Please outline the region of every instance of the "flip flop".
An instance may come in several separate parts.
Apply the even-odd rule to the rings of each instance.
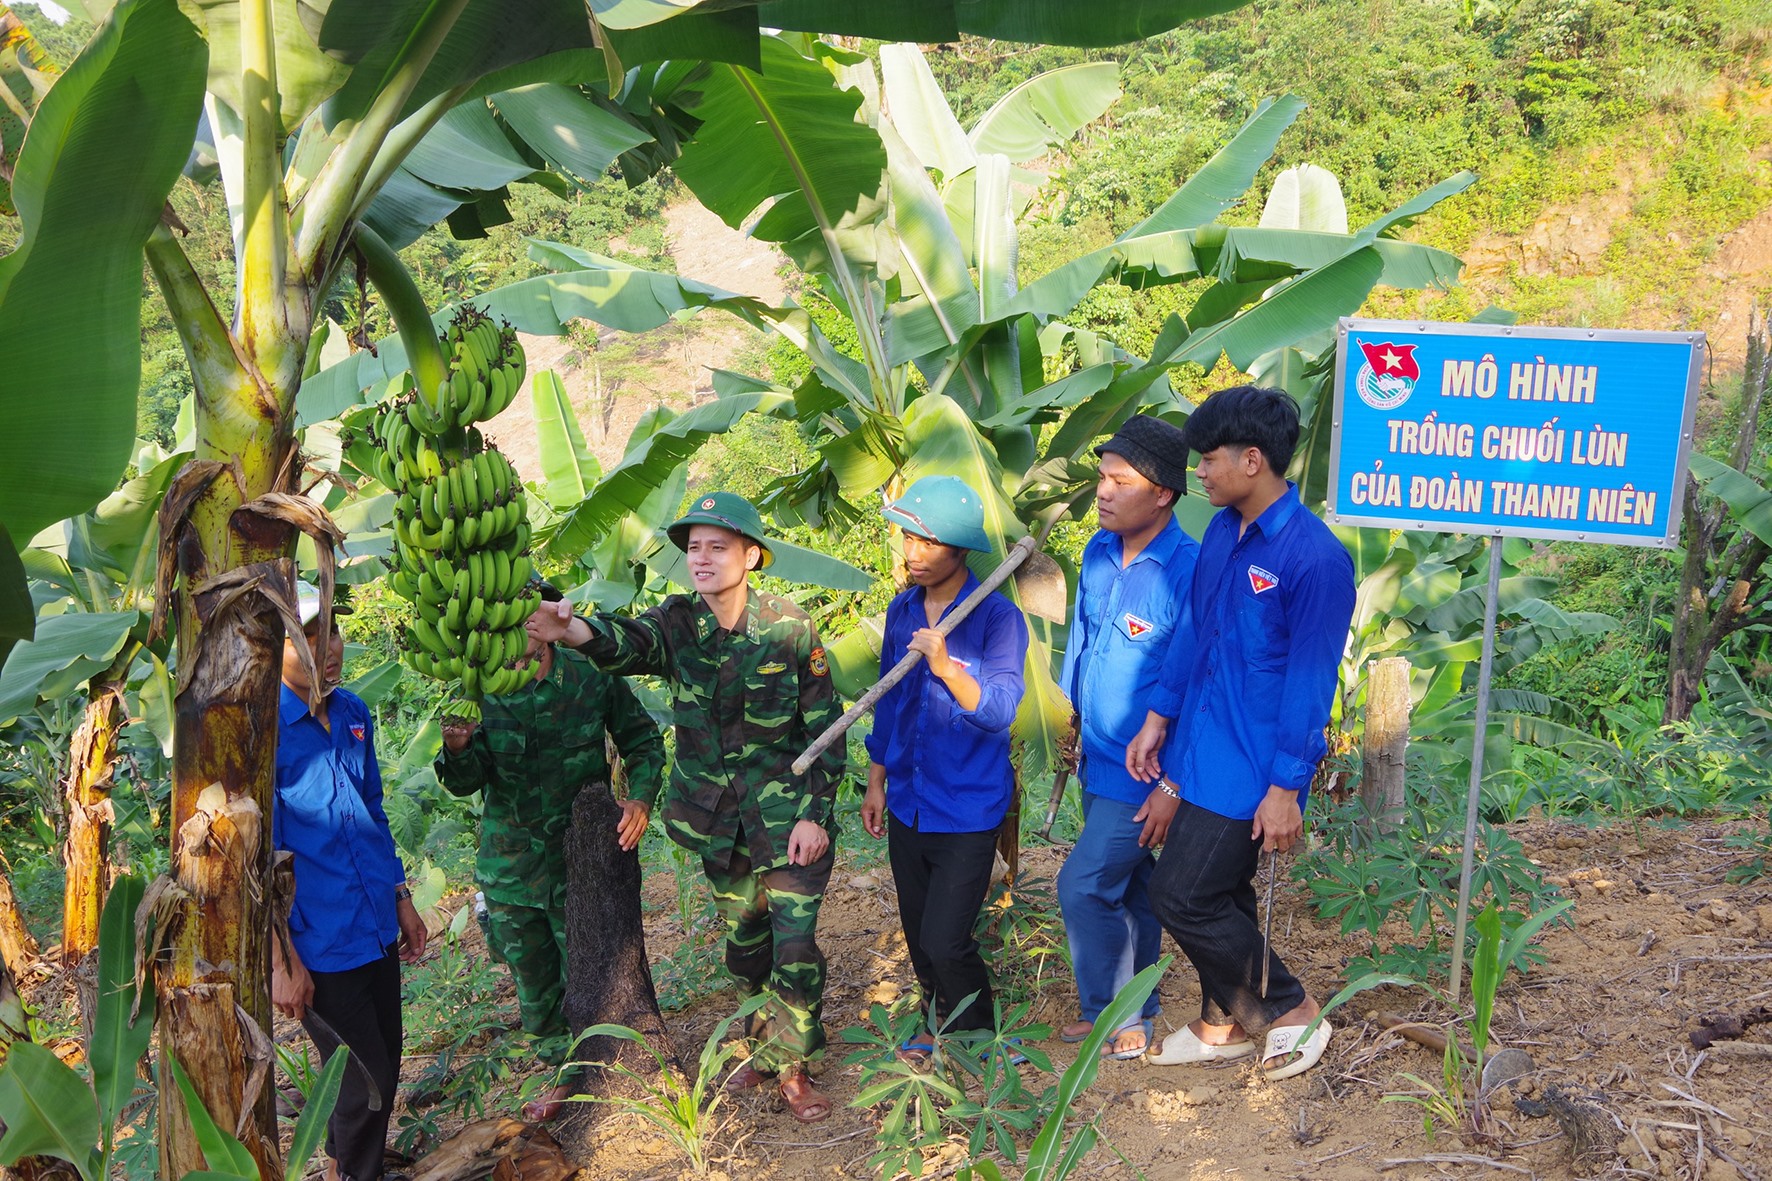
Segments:
[[[1264,1076],[1271,1081],[1278,1081],[1299,1075],[1317,1064],[1323,1056],[1333,1031],[1328,1021],[1321,1021],[1308,1040],[1302,1042],[1298,1040],[1306,1027],[1302,1025],[1277,1027],[1269,1030],[1262,1058]],[[1264,1064],[1273,1060],[1280,1060],[1282,1064],[1271,1068]]]
[[[1085,1023],[1080,1021],[1075,1024],[1087,1024],[1088,1028],[1077,1034],[1068,1033],[1068,1028],[1060,1031],[1059,1036],[1061,1042],[1075,1044],[1086,1040],[1093,1028],[1093,1022]]]
[[[1103,1060],[1130,1060],[1143,1057],[1150,1046],[1154,1035],[1154,1021],[1145,1017],[1140,1023],[1144,1038],[1143,1044],[1136,1047],[1117,1051],[1112,1049],[1112,1041],[1105,1042],[1100,1053]],[[1127,1032],[1135,1027],[1129,1026],[1120,1031],[1116,1031],[1116,1038],[1120,1032]]]
[[[1014,1047],[1021,1045],[1021,1040],[1018,1036],[1004,1040],[1002,1047],[1006,1064],[1010,1066],[1019,1066],[1030,1062],[1027,1056]],[[997,1047],[990,1047],[979,1054],[980,1063],[988,1062],[992,1054],[996,1052]]]
[[[816,1123],[829,1117],[833,1108],[830,1101],[815,1088],[809,1076],[803,1071],[798,1071],[782,1078],[778,1090],[790,1113],[798,1121],[804,1124]]]
[[[1186,1024],[1163,1039],[1160,1050],[1153,1053],[1147,1051],[1148,1062],[1158,1065],[1187,1064],[1240,1059],[1254,1054],[1256,1050],[1253,1041],[1249,1040],[1220,1045],[1207,1044],[1200,1040]]]
[[[735,1094],[754,1088],[774,1084],[777,1075],[758,1070],[748,1059],[732,1072],[724,1083],[723,1088],[728,1094]]]
[[[901,1043],[897,1051],[898,1059],[914,1066],[925,1065],[932,1057],[934,1050],[933,1042],[913,1038]]]

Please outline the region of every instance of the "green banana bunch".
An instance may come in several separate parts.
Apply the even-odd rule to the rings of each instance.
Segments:
[[[520,477],[507,458],[471,424],[494,417],[509,405],[525,375],[526,364],[516,332],[466,305],[449,324],[442,340],[450,358],[448,379],[428,397],[407,373],[400,389],[370,420],[369,437],[375,449],[371,473],[395,493],[393,528],[396,544],[388,585],[413,605],[414,614],[403,630],[404,658],[416,672],[460,684],[463,717],[485,696],[514,693],[535,677],[540,661],[531,655],[524,624],[542,600],[529,584],[534,572],[525,494]]]

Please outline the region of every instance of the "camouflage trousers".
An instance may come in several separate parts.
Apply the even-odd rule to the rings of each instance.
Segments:
[[[522,1027],[538,1040],[537,1056],[551,1064],[562,1062],[567,1043],[568,1028],[562,1012],[566,974],[566,937],[563,906],[535,907],[487,899],[487,935],[490,952],[509,967],[515,985]]]
[[[834,844],[819,861],[807,866],[786,865],[766,870],[755,870],[742,832],[726,867],[704,861],[704,869],[727,934],[726,964],[751,996],[763,991],[771,998],[751,1017],[746,1031],[752,1046],[752,1064],[767,1074],[821,1058],[826,1041],[822,1021],[822,997],[827,963],[814,938],[818,912],[834,863]]]

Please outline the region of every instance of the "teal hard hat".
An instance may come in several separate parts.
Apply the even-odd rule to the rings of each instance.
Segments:
[[[985,532],[982,497],[965,482],[955,476],[933,475],[918,478],[897,499],[884,506],[883,517],[910,533],[949,546],[983,552],[990,552],[991,544]]]
[[[771,565],[772,555],[768,545],[762,520],[756,508],[742,496],[728,492],[712,492],[697,498],[685,514],[667,528],[667,535],[678,548],[687,552],[690,528],[697,524],[713,525],[736,532],[760,548],[761,558],[758,569]]]

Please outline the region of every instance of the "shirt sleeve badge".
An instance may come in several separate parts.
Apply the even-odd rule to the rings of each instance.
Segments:
[[[812,675],[821,677],[828,676],[829,668],[824,648],[820,646],[812,649],[809,658],[809,667]]]
[[[1253,592],[1258,595],[1278,587],[1280,583],[1276,575],[1260,567],[1251,565],[1248,569],[1248,577]]]
[[[1130,638],[1137,639],[1151,632],[1153,625],[1129,612],[1124,617],[1127,633]]]

